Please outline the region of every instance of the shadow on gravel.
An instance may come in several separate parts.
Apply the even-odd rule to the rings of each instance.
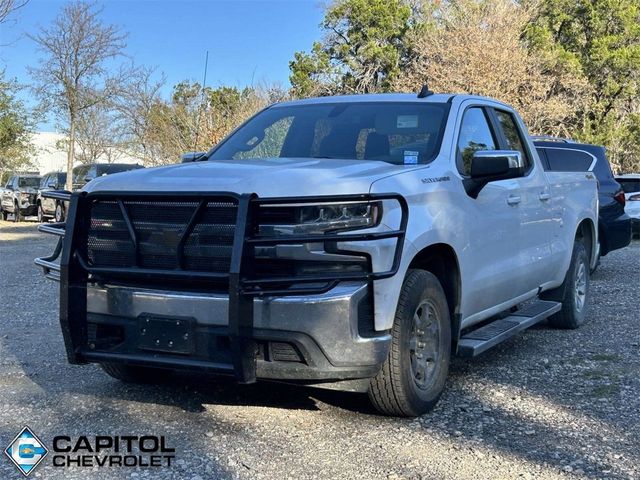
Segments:
[[[186,412],[197,413],[206,411],[205,405],[218,405],[264,407],[288,410],[300,410],[315,411],[319,410],[318,401],[355,413],[375,415],[377,414],[364,394],[345,392],[273,382],[262,381],[252,385],[239,385],[230,377],[209,375],[205,376],[174,374],[161,383],[149,384],[127,384],[111,378],[99,369],[88,367],[70,367],[79,369],[77,378],[91,372],[92,383],[77,382],[60,385],[54,382],[43,381],[42,375],[32,378],[41,388],[53,394],[61,393],[91,395],[100,398],[162,405],[179,409]]]

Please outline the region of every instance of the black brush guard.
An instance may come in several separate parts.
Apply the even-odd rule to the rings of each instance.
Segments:
[[[373,281],[392,277],[397,273],[400,265],[408,218],[407,201],[399,194],[368,194],[304,197],[260,198],[255,194],[239,194],[225,192],[191,193],[172,192],[168,193],[112,192],[74,193],[52,191],[42,194],[47,197],[70,202],[66,222],[39,225],[39,231],[59,236],[59,240],[52,255],[35,259],[35,264],[42,268],[46,277],[60,282],[60,322],[68,359],[71,364],[87,364],[87,358],[99,359],[100,354],[89,350],[87,344],[87,285],[90,274],[113,274],[141,277],[180,279],[207,279],[228,281],[229,306],[228,331],[231,346],[232,370],[238,383],[253,383],[256,379],[256,344],[253,333],[253,299],[257,296],[284,296],[325,293],[344,281]],[[176,270],[161,270],[135,267],[115,268],[93,267],[82,254],[86,242],[91,204],[95,200],[117,200],[122,207],[122,199],[166,200],[197,199],[198,205],[183,234],[177,255],[181,255],[185,240],[198,219],[198,212],[202,211],[209,200],[216,200],[223,197],[237,200],[237,217],[229,273]],[[392,238],[397,240],[391,269],[381,272],[351,272],[289,277],[253,278],[253,260],[255,246],[262,246],[319,242],[351,242],[372,241]],[[335,233],[265,237],[255,235],[256,208],[266,205],[279,205],[354,202],[370,202],[391,199],[398,202],[402,212],[399,229],[390,231],[361,233]],[[137,250],[136,235],[125,209],[121,207],[133,244]],[[306,286],[292,288],[281,288],[283,282]],[[190,361],[176,359],[175,364],[182,363],[188,368]]]

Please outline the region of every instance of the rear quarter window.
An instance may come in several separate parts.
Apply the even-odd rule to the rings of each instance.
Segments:
[[[546,153],[548,164],[548,170],[552,171],[571,172],[587,172],[593,161],[593,157],[589,154],[585,152],[574,150],[559,148],[538,148],[539,151],[542,150]]]
[[[630,179],[618,178],[616,179],[621,186],[625,193],[631,193],[640,192],[640,179]]]

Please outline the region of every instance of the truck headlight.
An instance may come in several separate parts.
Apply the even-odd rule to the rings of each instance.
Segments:
[[[277,219],[277,223],[266,222],[260,224],[260,234],[267,236],[289,235],[296,234],[319,234],[338,231],[369,228],[378,225],[382,212],[381,202],[365,203],[321,204],[317,205],[285,206],[281,207],[275,206],[265,207],[270,210],[265,217],[273,219]],[[284,215],[274,213],[279,208],[283,208]]]

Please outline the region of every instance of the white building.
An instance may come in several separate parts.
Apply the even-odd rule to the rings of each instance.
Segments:
[[[37,171],[42,175],[54,171],[66,171],[67,153],[64,147],[60,148],[58,145],[65,139],[65,135],[54,132],[35,132],[32,137],[32,144],[34,145],[36,152],[34,160],[34,166],[28,170]],[[125,155],[120,155],[117,160],[118,163],[142,163],[138,159]],[[76,161],[74,166],[81,164]],[[107,163],[105,158],[104,163]]]

